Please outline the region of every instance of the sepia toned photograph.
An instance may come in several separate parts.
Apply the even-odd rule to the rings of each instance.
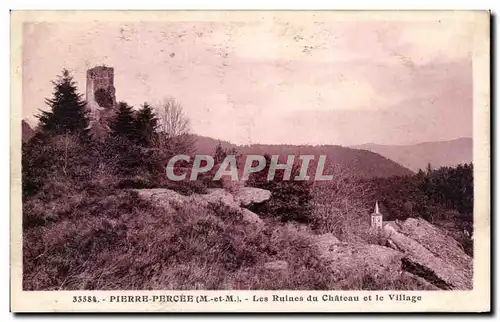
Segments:
[[[69,305],[145,304],[217,303],[215,295],[185,291],[226,291],[219,302],[253,305],[296,304],[319,301],[329,305],[368,301],[358,292],[377,291],[369,301],[391,303],[418,304],[426,295],[478,290],[477,276],[489,279],[489,51],[489,28],[489,12],[333,12],[145,12],[141,13],[13,12],[11,17],[17,24],[17,60],[13,57],[13,86],[12,131],[12,198],[17,198],[13,210],[12,247],[17,247],[11,258],[19,295],[41,291],[74,291],[63,300]],[[116,291],[108,297],[98,291]]]

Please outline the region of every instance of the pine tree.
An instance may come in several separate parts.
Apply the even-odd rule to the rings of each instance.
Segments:
[[[38,116],[40,128],[47,134],[87,134],[89,125],[88,112],[86,106],[86,102],[82,99],[82,95],[77,92],[76,84],[73,79],[68,70],[63,69],[62,74],[57,81],[52,81],[54,88],[53,98],[45,100],[47,105],[50,107],[50,111],[42,111]]]
[[[111,121],[110,126],[112,136],[125,138],[129,140],[134,141],[137,136],[135,125],[135,121],[133,107],[128,105],[126,102],[119,102],[117,111],[113,120]]]
[[[156,130],[158,126],[158,120],[155,115],[151,106],[146,102],[145,102],[137,113],[137,116],[134,123],[135,124],[136,138],[136,143],[144,147],[151,147],[155,138]]]
[[[215,164],[220,164],[224,160],[227,155],[226,151],[224,150],[220,141],[218,141],[218,143],[215,149],[214,154],[214,160]]]
[[[242,155],[233,147],[229,148],[224,148],[222,145],[221,141],[218,141],[218,143],[214,151],[214,160],[215,164],[221,164],[225,158],[229,155],[233,155],[236,156],[237,161],[239,162]]]

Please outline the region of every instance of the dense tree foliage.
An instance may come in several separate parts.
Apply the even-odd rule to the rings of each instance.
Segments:
[[[137,136],[137,132],[135,126],[135,121],[133,107],[129,105],[125,102],[119,102],[115,117],[110,123],[111,135],[114,137],[119,137],[127,139],[131,141],[135,140]]]
[[[448,209],[454,209],[463,214],[471,214],[473,211],[473,166],[471,162],[470,164],[462,164],[455,167],[442,167],[435,170],[431,170],[426,173],[421,172],[416,176],[420,179],[419,187],[432,201]]]
[[[453,222],[467,230],[472,231],[473,209],[473,164],[462,164],[455,167],[442,167],[438,169],[433,169],[429,166],[425,171],[421,170],[413,176],[382,178],[376,178],[369,181],[372,193],[368,199],[372,200],[377,199],[384,205],[386,210],[387,220],[404,219],[411,217],[421,217],[431,222],[444,220]],[[451,215],[453,210],[457,215]]]
[[[225,158],[229,155],[233,155],[236,156],[237,160],[240,161],[241,155],[234,147],[225,148],[223,147],[221,142],[219,140],[213,154],[215,164],[221,164]]]
[[[54,86],[53,98],[46,99],[46,104],[50,107],[50,111],[41,111],[41,114],[37,116],[39,120],[39,127],[48,134],[79,134],[77,135],[86,134],[89,125],[88,112],[86,106],[86,102],[82,99],[82,95],[77,92],[76,84],[73,79],[68,70],[63,69],[62,74],[57,80],[52,82]]]
[[[300,222],[308,222],[311,220],[312,206],[311,182],[305,181],[284,180],[284,170],[276,170],[274,180],[268,180],[268,175],[271,159],[270,155],[265,155],[266,163],[265,168],[261,171],[251,174],[247,184],[251,186],[271,191],[271,197],[268,201],[261,205],[252,209],[257,212],[277,217],[286,222],[292,220]],[[299,169],[298,165],[295,165],[292,170],[291,179],[298,175]]]
[[[45,101],[52,108],[38,116],[40,124],[34,136],[23,142],[22,157],[22,173],[23,197],[29,198],[41,194],[53,194],[57,185],[67,185],[76,189],[90,189],[94,182],[102,188],[153,187],[165,185],[165,166],[172,153],[189,150],[190,146],[188,141],[169,134],[169,140],[163,140],[160,145],[162,133],[152,105],[146,103],[137,110],[125,102],[118,103],[115,110],[110,110],[90,126],[89,110],[78,92],[76,84],[67,70],[63,70],[62,75],[53,83],[55,90],[52,98]],[[87,134],[94,125],[98,127],[103,125],[106,129],[99,138]],[[111,97],[103,91],[98,91],[96,99],[102,102],[110,102]],[[175,110],[178,116],[182,114],[182,108],[178,103]],[[189,136],[186,126],[179,135]],[[183,117],[179,120],[187,124],[187,118]],[[168,124],[175,127],[175,119]],[[183,144],[180,149],[178,142]]]
[[[152,106],[145,102],[138,111],[134,121],[134,125],[136,133],[136,137],[135,140],[138,145],[145,147],[151,147],[157,136],[156,130],[158,126],[158,121],[153,110]]]

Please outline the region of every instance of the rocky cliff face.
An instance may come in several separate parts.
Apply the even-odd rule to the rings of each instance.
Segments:
[[[457,241],[451,237],[444,231],[422,219],[410,218],[404,221],[389,222],[384,228],[384,232],[388,240],[388,245],[393,248],[404,254],[402,261],[402,267],[403,269],[423,278],[441,289],[448,290],[465,290],[472,289],[473,271],[473,259],[465,253],[463,249]]]
[[[472,267],[472,258],[466,254],[458,242],[451,237],[444,231],[421,219],[410,218],[404,221],[386,222],[382,231],[386,245],[376,245],[364,243],[346,243],[339,240],[332,234],[314,235],[310,236],[313,241],[312,246],[332,269],[333,274],[346,275],[350,272],[363,270],[364,275],[375,281],[383,276],[403,276],[407,281],[412,280],[413,289],[417,288],[423,290],[467,290],[472,289],[473,272]],[[190,196],[185,196],[168,189],[139,189],[135,190],[141,198],[148,200],[163,208],[177,208],[189,203],[195,203],[201,207],[209,207],[214,204],[223,204],[233,211],[242,214],[242,219],[250,225],[254,225],[257,230],[261,229],[267,224],[257,215],[244,207],[264,202],[271,198],[271,193],[266,190],[246,187],[242,187],[232,192],[222,189],[210,189],[208,194],[194,194]],[[285,260],[266,263],[265,267],[270,270],[288,270],[288,264]]]

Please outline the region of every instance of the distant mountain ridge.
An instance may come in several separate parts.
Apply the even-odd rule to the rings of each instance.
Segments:
[[[377,153],[402,165],[414,171],[418,171],[418,169],[425,169],[429,162],[434,169],[443,166],[454,166],[461,163],[469,163],[473,161],[472,138],[458,138],[458,139],[446,141],[426,142],[409,145],[385,145],[370,143],[361,145],[351,146],[352,148],[365,150]]]
[[[320,145],[316,146],[308,145],[270,145],[264,144],[238,145],[225,141],[221,141],[222,148],[233,148],[243,155],[255,154],[262,155],[266,154],[273,155],[280,155],[281,162],[284,162],[287,155],[314,155],[318,159],[319,155],[326,155],[326,159],[327,165],[343,165],[352,171],[353,175],[363,178],[383,177],[413,175],[412,171],[389,159],[376,153],[369,151],[333,145]],[[198,135],[192,135],[195,137],[196,153],[201,154],[213,155],[215,148],[220,140]]]

